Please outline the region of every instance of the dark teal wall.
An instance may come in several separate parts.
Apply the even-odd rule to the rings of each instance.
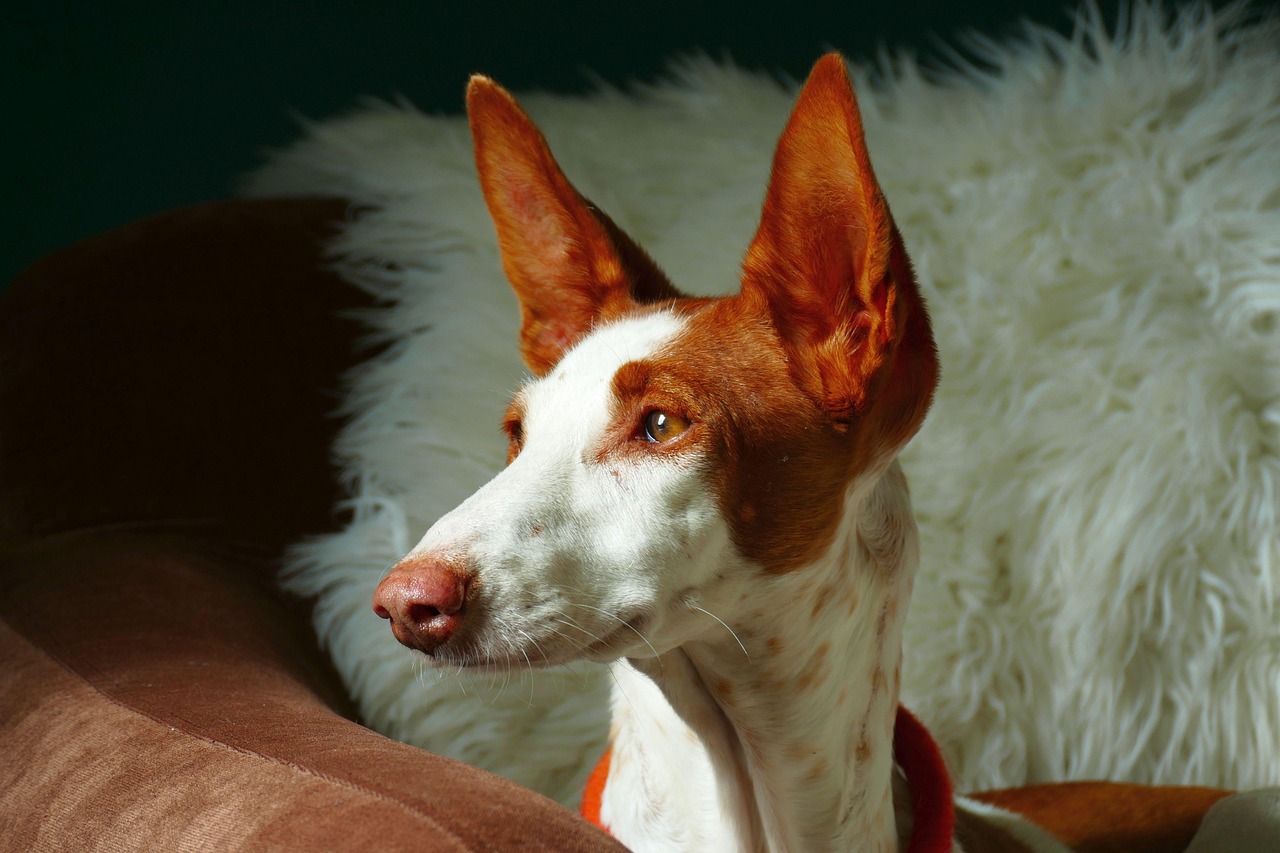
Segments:
[[[467,74],[484,70],[512,88],[584,89],[589,69],[612,81],[652,78],[670,55],[699,49],[800,78],[820,52],[833,45],[856,57],[870,57],[882,43],[927,52],[965,28],[1007,33],[1023,15],[1061,28],[1068,19],[1061,0],[904,0],[893,4],[792,2],[464,3],[398,0],[383,2],[126,2],[122,0],[8,0],[0,33],[0,84],[6,97],[5,201],[0,228],[0,283],[43,254],[83,237],[168,208],[229,195],[236,176],[256,165],[264,148],[285,143],[297,135],[291,113],[320,118],[352,106],[361,95],[404,96],[429,111],[458,111]]]

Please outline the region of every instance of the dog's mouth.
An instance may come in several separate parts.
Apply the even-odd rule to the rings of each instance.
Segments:
[[[604,634],[578,624],[576,620],[558,619],[559,624],[554,630],[533,632],[523,629],[504,631],[497,620],[478,631],[445,644],[425,655],[430,662],[476,672],[550,668],[579,662],[610,663],[624,657],[658,655],[657,649],[644,633],[652,621],[651,613],[636,612],[629,615],[609,615],[617,624]]]
[[[621,623],[610,633],[593,643],[582,651],[583,658],[594,660],[604,658],[610,661],[626,656],[632,656],[628,653],[637,646],[651,651],[655,657],[658,651],[645,635],[645,629],[652,620],[650,614],[642,612],[628,617],[617,617]]]

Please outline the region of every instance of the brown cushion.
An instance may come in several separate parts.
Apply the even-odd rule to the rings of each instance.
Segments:
[[[331,200],[226,202],[173,211],[85,241],[46,258],[18,276],[0,307],[0,535],[31,535],[110,524],[182,526],[276,550],[305,532],[327,529],[337,493],[328,462],[339,372],[354,361],[352,342],[359,326],[343,313],[367,302],[360,293],[320,267],[320,242],[344,215],[345,204]]]
[[[479,849],[593,850],[619,848],[571,812],[506,780],[387,739],[339,715],[326,703],[307,662],[312,655],[287,628],[286,613],[226,558],[209,557],[207,545],[152,535],[94,533],[57,536],[10,554],[0,613],[0,653],[7,662],[0,697],[5,723],[0,728],[0,823],[11,849],[88,849],[95,844],[122,849],[474,850]]]
[[[1219,789],[1187,786],[1147,786],[1134,784],[1086,781],[1036,785],[979,793],[975,798],[1028,817],[1080,853],[1182,853],[1199,828],[1206,810],[1231,792]]]
[[[9,849],[467,849],[618,850],[617,845],[563,808],[505,780],[382,737],[349,720],[342,691],[299,613],[277,594],[273,576],[280,547],[306,533],[330,529],[337,488],[328,465],[338,374],[354,360],[356,325],[338,314],[364,300],[320,267],[319,247],[344,205],[331,200],[222,203],[166,214],[62,251],[29,270],[0,304],[0,651],[0,837]]]

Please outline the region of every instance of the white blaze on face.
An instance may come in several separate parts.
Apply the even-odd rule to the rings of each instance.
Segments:
[[[613,379],[621,365],[650,358],[670,347],[686,325],[671,312],[657,312],[608,324],[581,341],[548,373],[523,388],[522,450],[507,468],[429,530],[410,555],[446,555],[464,562],[474,573],[475,599],[464,630],[436,655],[457,662],[523,662],[523,655],[551,663],[583,657],[605,660],[670,648],[688,638],[679,635],[687,607],[674,607],[679,591],[707,582],[733,555],[728,533],[696,453],[660,458],[644,452],[599,456],[607,435],[616,434]]]

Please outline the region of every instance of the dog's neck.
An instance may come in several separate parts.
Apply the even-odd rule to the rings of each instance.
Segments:
[[[903,802],[895,812],[893,734],[898,698],[902,627],[917,560],[916,536],[905,481],[895,462],[873,485],[849,493],[844,521],[830,549],[816,563],[758,585],[742,611],[746,616],[720,639],[688,643],[659,657],[618,664],[613,759],[602,817],[623,841],[639,849],[828,850],[895,851],[911,820]],[[645,800],[645,810],[630,807],[631,797]]]

